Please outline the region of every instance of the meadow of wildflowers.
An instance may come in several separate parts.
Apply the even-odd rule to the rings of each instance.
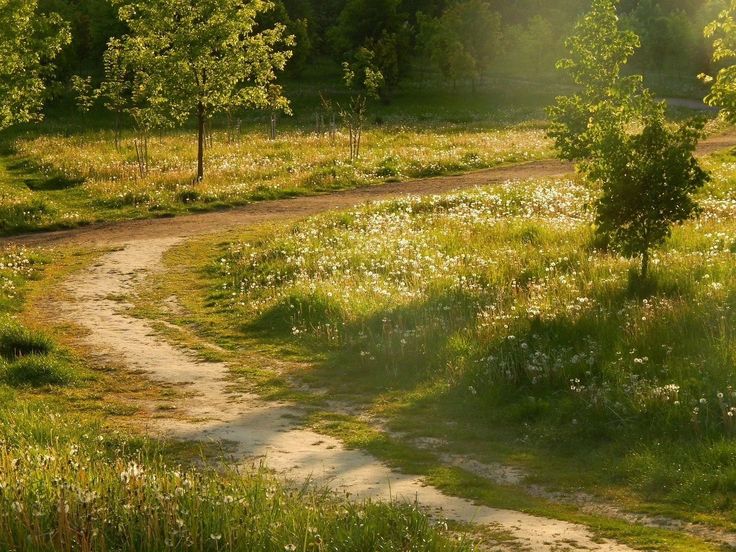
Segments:
[[[165,444],[124,434],[105,425],[105,420],[76,410],[64,390],[85,385],[89,374],[47,335],[24,326],[18,317],[23,308],[23,292],[29,279],[39,279],[50,254],[19,248],[7,248],[0,252],[0,459],[0,549],[10,551],[128,551],[132,552],[174,550],[215,551],[334,551],[338,550],[435,551],[464,551],[471,547],[449,533],[445,525],[433,522],[413,504],[357,503],[320,489],[287,487],[264,469],[238,471],[225,465],[185,462]]]
[[[736,490],[736,377],[734,371],[736,272],[736,197],[733,192],[736,164],[729,156],[707,161],[715,177],[701,195],[703,211],[699,219],[677,228],[667,246],[656,254],[654,280],[644,285],[633,276],[634,263],[605,250],[594,238],[592,206],[598,190],[576,179],[510,182],[455,194],[377,203],[346,212],[315,217],[285,230],[231,244],[218,260],[218,303],[235,317],[239,326],[278,339],[297,339],[305,351],[327,356],[307,378],[370,407],[371,403],[401,418],[414,411],[438,416],[427,428],[449,422],[466,424],[477,436],[493,426],[513,427],[519,439],[575,454],[599,454],[606,476],[640,491],[705,510],[734,511],[730,498]]]
[[[230,141],[224,132],[216,132],[207,153],[207,177],[204,183],[193,184],[196,153],[190,132],[181,131],[151,137],[149,173],[142,177],[139,173],[132,136],[125,140],[120,151],[115,149],[111,132],[88,130],[69,135],[47,132],[16,137],[12,147],[32,178],[13,178],[13,170],[0,179],[0,210],[5,231],[60,226],[72,226],[90,221],[142,217],[236,205],[259,199],[275,198],[377,184],[387,181],[452,173],[535,159],[551,155],[550,145],[540,128],[527,124],[488,128],[488,124],[460,125],[445,123],[441,125],[387,125],[368,131],[364,138],[364,152],[360,161],[348,162],[346,152],[347,137],[338,132],[335,138],[297,130],[286,130],[273,142],[259,130],[247,129],[237,141]]]

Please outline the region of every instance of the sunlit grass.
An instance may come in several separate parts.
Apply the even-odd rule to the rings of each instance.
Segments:
[[[142,217],[243,204],[254,200],[284,197],[378,184],[387,181],[454,173],[551,156],[550,145],[539,125],[527,124],[497,128],[481,124],[463,126],[444,123],[424,126],[385,125],[365,132],[362,158],[355,163],[347,160],[347,138],[339,131],[334,139],[311,132],[287,130],[272,142],[260,130],[248,129],[235,141],[228,140],[225,132],[216,132],[211,146],[206,151],[206,179],[202,184],[192,182],[196,171],[196,145],[192,133],[183,130],[151,137],[149,173],[141,177],[136,159],[132,135],[126,136],[119,152],[114,146],[112,132],[91,130],[69,135],[46,133],[17,137],[12,145],[17,154],[0,181],[0,206],[6,231],[54,226],[68,226],[96,220]]]
[[[218,303],[246,331],[269,339],[298,341],[304,350],[329,356],[315,373],[303,375],[345,397],[369,405],[400,400],[393,414],[438,411],[476,429],[501,424],[516,430],[518,438],[570,453],[609,448],[621,456],[599,475],[654,498],[669,500],[702,511],[733,512],[736,405],[734,307],[736,288],[736,202],[732,199],[736,168],[730,156],[707,161],[716,176],[700,198],[704,209],[700,219],[677,228],[667,246],[655,255],[653,279],[641,283],[634,274],[636,264],[596,246],[591,207],[598,190],[580,181],[567,179],[509,183],[452,195],[384,202],[348,212],[317,217],[251,242],[235,242],[219,261]],[[416,389],[433,389],[411,400],[405,393]]]
[[[55,259],[53,253],[13,247],[0,251],[0,473],[0,549],[24,551],[159,551],[163,550],[236,551],[264,550],[273,552],[322,550],[461,551],[470,547],[448,532],[445,525],[433,522],[414,504],[356,502],[313,487],[288,487],[265,469],[237,470],[229,464],[213,462],[212,457],[184,463],[192,454],[177,454],[168,443],[145,439],[109,427],[105,418],[77,411],[64,392],[86,384],[91,375],[75,356],[42,331],[23,324],[24,296],[29,280],[42,278],[45,264]],[[197,449],[196,443],[178,447]]]

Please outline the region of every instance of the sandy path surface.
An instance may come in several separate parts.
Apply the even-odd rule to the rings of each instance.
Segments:
[[[268,466],[294,480],[314,479],[359,497],[416,499],[429,510],[440,511],[446,518],[498,527],[513,534],[521,544],[534,551],[585,549],[619,551],[630,549],[617,543],[594,541],[586,527],[517,512],[478,506],[462,499],[446,496],[416,478],[393,471],[363,452],[346,450],[339,441],[299,427],[298,421],[304,414],[292,405],[267,403],[255,396],[230,393],[227,380],[228,368],[223,364],[198,362],[192,353],[178,349],[159,338],[150,323],[127,315],[117,297],[129,294],[149,276],[163,269],[162,258],[166,251],[187,238],[268,221],[289,220],[378,199],[387,199],[407,194],[433,194],[490,183],[538,177],[561,176],[570,172],[571,165],[555,161],[543,161],[476,172],[460,176],[412,181],[313,197],[257,203],[236,210],[166,219],[127,222],[52,233],[23,236],[3,241],[49,245],[60,243],[120,245],[121,249],[104,255],[96,265],[73,276],[64,284],[72,300],[58,305],[64,318],[88,328],[87,344],[103,356],[123,362],[129,369],[143,371],[156,381],[181,386],[192,395],[176,407],[181,417],[155,420],[150,430],[183,439],[227,441],[236,445],[236,456],[249,462],[265,459]],[[736,135],[711,138],[700,145],[701,154],[736,145]]]
[[[66,318],[87,328],[90,333],[84,340],[101,354],[123,362],[131,369],[145,371],[153,380],[180,386],[192,396],[177,406],[180,417],[154,420],[150,430],[180,439],[226,441],[237,447],[233,455],[247,463],[265,461],[266,465],[291,480],[302,481],[309,479],[360,498],[416,500],[431,511],[446,518],[496,527],[509,532],[524,546],[533,551],[588,549],[625,552],[629,548],[610,542],[594,542],[587,529],[581,526],[507,510],[476,506],[469,501],[444,495],[418,478],[393,471],[363,452],[345,449],[338,440],[299,427],[298,422],[304,413],[292,405],[265,402],[255,396],[230,393],[227,379],[228,369],[224,363],[200,363],[191,353],[176,348],[159,338],[149,322],[126,315],[113,297],[131,293],[151,274],[162,269],[162,257],[180,238],[140,239],[117,251],[104,255],[97,264],[68,280],[65,288],[76,300],[60,305]]]

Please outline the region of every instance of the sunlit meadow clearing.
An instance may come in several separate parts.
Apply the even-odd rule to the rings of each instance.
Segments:
[[[17,178],[4,178],[0,196],[0,208],[5,231],[39,228],[59,225],[70,226],[97,220],[144,217],[194,210],[205,210],[262,199],[286,197],[375,184],[387,181],[447,174],[551,156],[551,147],[538,124],[529,123],[499,128],[449,124],[422,126],[388,125],[371,129],[364,136],[362,157],[353,163],[347,160],[347,137],[339,130],[334,138],[308,131],[286,130],[273,142],[259,129],[246,130],[234,140],[229,140],[226,132],[216,132],[206,153],[207,177],[203,183],[192,183],[197,158],[193,134],[183,131],[152,136],[149,143],[150,162],[148,175],[140,176],[132,136],[126,136],[119,150],[115,148],[113,134],[108,131],[86,131],[68,136],[53,133],[16,138],[12,145],[20,162],[29,164],[33,173],[43,173],[45,179],[34,176],[24,184]],[[15,171],[23,171],[23,166],[16,166]]]
[[[735,158],[723,156],[706,161],[714,179],[700,195],[703,211],[699,219],[677,228],[667,246],[656,254],[653,281],[642,285],[634,275],[636,264],[611,253],[594,241],[592,204],[598,191],[577,179],[514,182],[451,195],[383,202],[345,213],[320,216],[253,241],[235,242],[218,259],[218,303],[234,327],[280,344],[298,340],[306,353],[325,359],[302,378],[388,418],[394,428],[455,441],[458,420],[471,443],[491,438],[495,427],[514,427],[517,438],[583,461],[595,485],[614,482],[648,499],[665,500],[693,511],[722,512],[733,519],[736,446],[736,382],[734,378],[734,294],[736,290]]]

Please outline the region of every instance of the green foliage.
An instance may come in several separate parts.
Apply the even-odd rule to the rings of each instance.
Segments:
[[[15,124],[39,119],[45,89],[44,76],[48,75],[53,59],[70,39],[68,27],[57,14],[40,14],[37,10],[37,0],[0,0],[0,130]]]
[[[639,45],[639,39],[633,32],[622,30],[616,10],[619,0],[594,0],[590,11],[576,25],[574,34],[566,40],[566,46],[572,56],[558,62],[557,68],[568,73],[573,83],[579,87],[579,92],[557,98],[556,103],[547,110],[551,123],[549,133],[562,157],[566,159],[586,164],[602,155],[602,146],[611,136],[625,133],[627,125],[640,119],[654,105],[651,95],[644,87],[642,77],[638,75],[622,76],[622,70]]]
[[[418,69],[425,78],[428,66],[439,68],[436,62],[427,61],[417,14],[421,13],[431,18],[441,18],[466,11],[466,30],[461,37],[466,44],[461,52],[456,43],[452,43],[447,62],[458,69],[462,79],[475,72],[547,81],[551,78],[548,71],[554,59],[559,58],[562,37],[567,34],[578,14],[587,8],[588,0],[565,0],[554,2],[520,0],[513,2],[453,0],[388,0],[379,2],[359,0],[275,0],[271,11],[258,15],[258,29],[272,28],[277,23],[285,25],[286,33],[296,38],[296,45],[290,46],[293,56],[286,68],[290,76],[303,76],[305,70],[318,66],[334,70],[339,63],[363,46],[375,52],[375,61],[386,81],[382,94],[385,100],[395,91],[399,82],[412,80]],[[691,74],[712,69],[708,63],[709,50],[700,32],[706,21],[715,15],[714,8],[723,1],[691,0],[624,0],[619,11],[627,27],[636,31],[642,38],[642,48],[632,61],[665,87],[677,84],[670,92],[692,94],[695,87]],[[74,74],[99,78],[103,71],[102,57],[109,40],[124,35],[128,29],[116,16],[116,8],[107,0],[38,0],[39,12],[56,13],[69,22],[72,42],[59,53],[53,73],[63,84]],[[490,56],[477,57],[467,50],[480,41],[497,42],[496,29],[483,23],[488,7],[500,17],[501,32],[500,41]],[[472,68],[463,52],[477,60]],[[477,66],[479,60],[490,65],[486,68]]]
[[[697,25],[699,18],[694,18],[681,8],[665,8],[656,0],[643,0],[631,11],[625,14],[623,20],[625,25],[633,30],[641,38],[641,48],[631,61],[638,67],[653,72],[686,73],[696,74],[698,66],[706,56],[704,44],[699,35],[702,27]]]
[[[269,108],[274,101],[269,92],[278,72],[283,70],[291,54],[289,49],[278,49],[282,45],[291,46],[293,38],[285,35],[285,27],[280,23],[271,28],[259,30],[257,24],[258,16],[273,6],[265,0],[211,0],[204,2],[187,1],[173,5],[167,1],[116,0],[121,18],[131,30],[119,42],[126,64],[134,72],[133,97],[139,96],[145,105],[138,112],[146,118],[152,114],[179,125],[192,115],[197,116],[199,132],[197,180],[204,178],[204,155],[205,123],[215,114],[237,107]]]
[[[406,72],[411,48],[411,30],[406,21],[407,17],[401,9],[401,0],[348,0],[341,11],[336,24],[330,30],[328,34],[333,51],[342,58],[356,56],[363,49],[373,52],[373,62],[384,77],[385,84],[389,87],[395,86]]]
[[[736,1],[731,0],[728,7],[719,14],[716,20],[709,24],[705,30],[705,37],[714,38],[713,47],[713,60],[715,64],[731,63],[720,69],[715,78],[701,74],[704,81],[712,85],[710,92],[704,101],[709,105],[719,107],[724,115],[731,123],[736,122],[736,65],[732,62],[736,60]]]
[[[93,106],[96,99],[95,91],[92,86],[92,79],[90,76],[82,77],[76,75],[72,77],[71,82],[72,88],[75,94],[78,109],[83,113],[88,113]]]
[[[38,0],[38,9],[40,13],[57,13],[69,26],[71,41],[62,49],[55,61],[55,77],[63,84],[74,74],[88,75],[99,78],[102,72],[101,61],[108,42],[112,37],[119,36],[125,32],[125,27],[117,18],[115,8],[109,0]]]
[[[630,135],[620,135],[620,140],[606,141],[601,153],[606,163],[598,162],[590,175],[603,184],[603,193],[597,204],[597,231],[626,255],[642,257],[642,276],[647,277],[650,249],[663,244],[670,235],[672,225],[684,222],[699,211],[692,195],[708,182],[708,176],[693,155],[696,146],[702,135],[702,124],[688,121],[672,131],[660,112],[647,119],[641,133]]]
[[[294,38],[293,45],[285,47],[292,52],[286,69],[289,75],[299,77],[314,59],[315,55],[313,42],[315,39],[311,23],[312,11],[304,6],[295,5],[289,10],[282,0],[275,0],[272,9],[262,12],[257,18],[258,28],[262,29],[273,28],[280,24],[284,26],[286,34]]]
[[[516,71],[525,74],[543,76],[554,72],[556,62],[562,54],[563,42],[559,30],[553,21],[538,14],[529,19],[525,24],[512,26],[507,31],[506,54],[502,59]]]
[[[345,85],[354,92],[346,106],[338,106],[338,110],[349,131],[350,141],[350,159],[354,161],[359,159],[363,129],[367,118],[368,108],[368,99],[373,98],[378,98],[380,89],[385,81],[382,73],[374,64],[375,53],[365,48],[361,48],[356,54],[352,63],[344,61],[343,68],[343,78]]]
[[[444,78],[454,83],[461,79],[475,80],[485,75],[493,62],[499,55],[502,42],[501,21],[500,16],[491,9],[490,3],[485,0],[465,0],[450,7],[441,17],[433,18],[418,14],[419,33],[418,40],[425,54],[440,71]]]
[[[672,225],[688,220],[698,209],[690,196],[706,183],[707,176],[692,155],[702,132],[702,124],[693,122],[683,123],[675,132],[667,128],[664,104],[656,102],[639,75],[622,76],[622,70],[639,45],[639,39],[633,32],[622,30],[616,10],[619,0],[594,0],[591,12],[583,17],[566,44],[572,56],[557,63],[559,68],[568,72],[581,91],[570,96],[559,98],[548,111],[552,122],[549,132],[563,158],[577,162],[585,175],[591,180],[602,184],[602,195],[597,205],[598,232],[627,256],[642,256],[642,275],[647,277],[650,249],[663,243],[670,234]],[[643,125],[643,131],[631,131],[635,125]]]

